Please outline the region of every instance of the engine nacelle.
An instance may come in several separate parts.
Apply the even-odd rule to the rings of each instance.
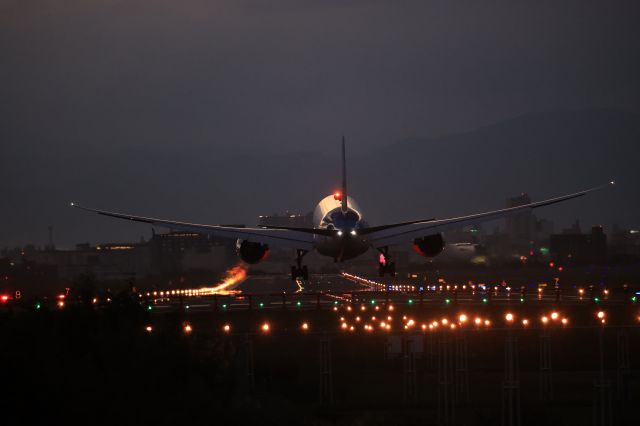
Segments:
[[[268,255],[269,249],[268,245],[244,240],[238,239],[236,243],[236,252],[239,257],[245,262],[249,264],[255,264],[265,260]]]
[[[415,239],[413,243],[413,249],[420,255],[426,257],[435,257],[443,251],[445,243],[443,239],[442,234],[439,233]]]

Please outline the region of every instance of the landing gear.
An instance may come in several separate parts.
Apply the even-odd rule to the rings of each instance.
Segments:
[[[297,252],[297,256],[296,265],[291,266],[291,278],[294,282],[298,279],[302,279],[307,281],[309,276],[308,269],[306,265],[302,266],[302,261],[303,257],[307,254],[307,251],[298,249]]]
[[[390,276],[394,277],[396,274],[395,266],[395,262],[390,261],[390,257],[388,251],[388,247],[384,246],[386,247],[381,248],[377,248],[380,253],[378,269],[379,271],[379,276],[382,277],[387,274]]]

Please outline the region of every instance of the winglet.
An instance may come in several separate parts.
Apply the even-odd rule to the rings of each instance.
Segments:
[[[342,195],[341,204],[341,209],[343,213],[346,213],[348,209],[347,185],[346,168],[345,140],[344,135],[342,138],[342,180],[341,197]]]

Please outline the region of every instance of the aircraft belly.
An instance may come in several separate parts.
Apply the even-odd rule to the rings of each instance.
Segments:
[[[361,238],[355,237],[345,237],[331,237],[333,238],[322,237],[317,241],[316,246],[317,251],[322,255],[334,258],[337,261],[343,261],[355,258],[364,253],[369,249],[369,245],[367,241]]]

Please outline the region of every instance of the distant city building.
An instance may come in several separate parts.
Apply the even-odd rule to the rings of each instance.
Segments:
[[[505,218],[506,224],[506,232],[509,236],[511,243],[511,248],[517,252],[525,253],[533,249],[534,245],[548,242],[549,238],[554,231],[554,225],[552,221],[545,219],[538,219],[530,209]],[[518,207],[532,202],[530,197],[527,193],[523,193],[517,196],[506,199],[506,208]]]
[[[561,262],[574,263],[572,264],[602,263],[606,260],[607,250],[607,237],[603,230],[602,226],[593,226],[589,235],[574,231],[579,231],[579,223],[576,222],[573,227],[560,234],[551,235],[550,242],[550,251],[552,259]]]
[[[313,211],[306,214],[295,214],[288,212],[286,212],[282,215],[275,213],[271,215],[262,215],[258,217],[258,226],[274,226],[297,227],[302,227],[309,228],[314,227],[313,218]]]
[[[530,210],[528,210],[506,217],[506,228],[507,232],[513,240],[516,245],[526,244],[527,246],[533,239],[533,230],[535,226],[535,218]],[[506,201],[506,208],[512,208],[532,203],[529,194],[523,193],[518,196],[509,198]]]

